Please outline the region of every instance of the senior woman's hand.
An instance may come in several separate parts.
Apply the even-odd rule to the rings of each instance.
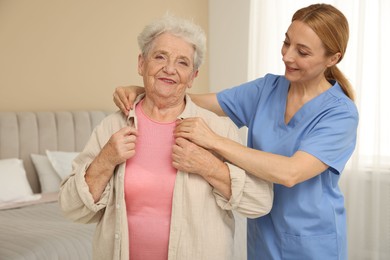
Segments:
[[[187,118],[182,120],[176,120],[176,127],[174,133],[175,138],[180,137],[187,139],[196,144],[206,149],[212,149],[213,142],[220,137],[212,131],[205,122],[202,118],[196,117],[191,118]]]
[[[137,131],[132,127],[124,127],[112,135],[108,142],[103,147],[100,152],[87,169],[85,176],[85,180],[89,188],[91,194],[95,202],[99,200],[106,186],[113,174],[116,166],[121,163],[134,156]]]
[[[195,173],[202,176],[204,175],[208,168],[212,166],[211,157],[211,153],[203,148],[183,138],[177,138],[173,150],[172,156],[173,162],[173,166],[177,169],[182,171],[191,173]]]
[[[105,159],[107,163],[111,164],[115,168],[119,164],[124,162],[134,156],[135,152],[135,147],[137,131],[135,128],[127,126],[114,133],[102,149],[98,156]]]
[[[231,187],[229,170],[226,164],[209,151],[183,138],[180,137],[175,139],[175,144],[173,147],[172,160],[173,158],[173,167],[177,169],[188,173],[197,174],[204,178],[207,182],[220,192],[225,198],[229,199],[231,195]]]

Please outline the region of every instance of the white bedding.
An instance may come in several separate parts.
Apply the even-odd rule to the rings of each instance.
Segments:
[[[0,260],[86,260],[91,259],[92,245],[92,235],[96,225],[76,224],[64,218],[61,213],[57,200],[57,194],[61,178],[56,175],[55,168],[47,156],[47,151],[56,152],[65,152],[69,154],[82,151],[94,128],[110,111],[80,111],[4,112],[0,112],[0,160],[19,159],[23,161],[23,170],[31,188],[27,190],[19,187],[20,182],[15,183],[14,173],[22,172],[21,168],[17,171],[3,167],[0,174],[4,174],[0,184],[3,184],[2,194],[0,191],[0,204],[4,206],[0,210]],[[21,193],[31,195],[29,202],[24,195],[23,202],[13,204]],[[8,200],[9,195],[13,195],[12,200]],[[41,196],[40,200],[31,199]]]
[[[30,203],[26,202],[13,205],[6,208],[0,209],[0,260],[85,260],[92,259],[92,237],[95,227],[94,225],[76,224],[64,218],[61,214],[57,200],[57,193],[43,194],[41,199]]]

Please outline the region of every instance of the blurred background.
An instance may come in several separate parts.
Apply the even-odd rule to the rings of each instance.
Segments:
[[[112,94],[116,86],[143,83],[137,72],[138,51],[137,36],[146,24],[168,12],[181,17],[192,19],[208,32],[208,0],[187,0],[147,1],[119,0],[108,1],[98,0],[33,0],[0,0],[0,111],[101,109],[108,110],[115,109],[112,99]],[[205,63],[202,67],[192,91],[208,91],[208,58]]]

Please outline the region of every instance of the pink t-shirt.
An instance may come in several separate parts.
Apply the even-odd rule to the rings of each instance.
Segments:
[[[136,107],[136,113],[138,121],[138,133],[135,156],[130,159],[126,162],[125,181],[125,195],[129,232],[130,260],[166,260],[168,257],[168,248],[172,201],[174,184],[177,170],[172,166],[172,148],[174,143],[173,132],[175,126],[175,122],[167,123],[161,123],[153,121],[144,114],[141,107],[142,101]]]

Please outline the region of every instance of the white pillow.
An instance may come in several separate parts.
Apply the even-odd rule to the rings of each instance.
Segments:
[[[62,180],[66,178],[66,177],[70,175],[72,168],[72,162],[74,159],[79,153],[77,152],[72,152],[52,151],[46,150],[46,152],[47,156],[53,167]]]
[[[61,182],[61,179],[54,168],[46,155],[34,154],[30,154],[31,158],[38,175],[42,193],[53,192],[59,191],[59,187]]]
[[[23,161],[17,158],[7,159],[0,160],[0,206],[11,202],[15,202],[26,201],[31,200],[34,196],[31,188],[27,179],[26,173],[23,165]]]

